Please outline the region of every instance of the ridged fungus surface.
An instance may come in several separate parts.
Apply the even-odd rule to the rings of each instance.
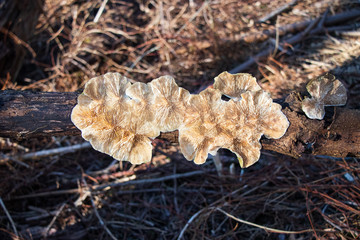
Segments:
[[[282,112],[279,104],[274,103],[268,93],[262,90],[254,77],[247,73],[233,75],[225,72],[215,78],[214,89],[208,88],[198,94],[191,94],[186,90],[178,86],[172,76],[164,76],[147,83],[131,83],[127,78],[117,73],[109,73],[92,79],[85,85],[85,89],[78,99],[78,104],[74,107],[71,117],[74,124],[81,130],[83,138],[89,141],[96,150],[106,153],[119,160],[127,160],[134,164],[138,164],[151,161],[152,149],[151,140],[157,137],[160,133],[178,130],[180,148],[186,159],[193,160],[197,165],[205,162],[209,153],[214,155],[219,148],[227,148],[236,154],[242,167],[247,167],[253,164],[259,159],[261,146],[259,141],[262,135],[268,138],[279,138],[284,135],[289,125],[287,118]],[[225,101],[221,99],[222,95],[228,96],[231,100]]]

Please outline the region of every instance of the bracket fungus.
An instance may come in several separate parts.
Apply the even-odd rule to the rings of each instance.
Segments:
[[[241,94],[246,92],[249,91],[257,91],[261,90],[261,88],[257,83],[256,78],[251,75],[252,74],[243,73],[235,74],[231,74],[226,71],[215,77],[214,88],[220,90],[223,94],[232,99],[237,100],[241,99]]]
[[[231,74],[224,72],[215,79],[214,89],[206,89],[198,94],[191,94],[186,90],[178,86],[173,78],[169,76],[164,76],[147,83],[137,83],[131,84],[127,78],[117,73],[108,73],[102,76],[91,79],[85,86],[85,90],[78,98],[78,103],[74,108],[71,115],[72,122],[82,131],[83,138],[89,141],[95,149],[108,154],[119,160],[127,160],[134,164],[137,164],[150,161],[152,156],[151,140],[157,137],[162,132],[179,130],[179,140],[180,148],[186,159],[193,160],[197,165],[205,162],[209,153],[214,155],[219,148],[227,148],[236,154],[242,167],[247,167],[253,164],[259,159],[261,146],[259,140],[263,134],[268,138],[279,138],[284,135],[289,125],[288,120],[281,110],[281,106],[273,102],[268,93],[264,92],[250,74]],[[221,99],[222,94],[231,98],[228,102]]]
[[[325,106],[341,106],[345,105],[347,100],[347,96],[346,89],[343,84],[332,75],[330,74],[326,74],[310,81],[306,86],[307,90],[311,96],[311,98],[305,98],[302,102],[302,109],[308,118],[322,120],[325,115]]]

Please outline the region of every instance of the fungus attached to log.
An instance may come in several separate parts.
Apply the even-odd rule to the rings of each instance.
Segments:
[[[156,123],[160,126],[162,132],[173,131],[179,128],[180,124],[184,121],[186,110],[186,104],[190,95],[190,93],[186,90],[184,88],[178,87],[173,77],[169,76],[163,76],[159,78],[154,80],[147,84],[152,88],[153,95],[150,103],[153,109],[155,115],[155,119]]]
[[[195,164],[201,164],[205,162],[208,156],[208,153],[215,155],[218,149],[224,146],[226,139],[231,133],[227,130],[226,122],[227,102],[221,100],[221,93],[217,90],[209,88],[199,93],[199,95],[191,95],[189,102],[191,107],[188,109],[186,118],[184,124],[181,125],[179,129],[179,140],[180,148],[186,159],[190,160],[194,159]]]
[[[307,90],[311,96],[311,98],[305,98],[302,102],[302,109],[308,118],[322,120],[325,115],[325,106],[341,106],[345,105],[347,100],[347,96],[346,89],[343,84],[332,75],[330,74],[326,74],[310,81],[306,86]]]
[[[152,156],[152,148],[150,138],[154,138],[158,136],[160,132],[156,126],[152,125],[153,116],[150,111],[143,112],[147,100],[142,102],[130,99],[125,93],[131,85],[130,81],[126,78],[117,73],[107,73],[105,75],[91,79],[85,86],[85,91],[78,97],[78,104],[74,107],[71,117],[73,122],[82,132],[82,137],[90,142],[94,149],[108,154],[119,160],[127,160],[135,164],[138,164],[150,161]],[[145,96],[144,91],[137,94]]]
[[[140,83],[131,84],[129,80],[117,73],[110,73],[92,79],[85,85],[85,89],[78,99],[78,103],[73,110],[71,117],[73,122],[82,132],[83,138],[89,141],[95,149],[108,154],[119,160],[127,160],[134,164],[151,161],[152,151],[151,140],[163,132],[179,130],[179,139],[180,147],[186,159],[193,160],[197,165],[205,162],[209,153],[214,155],[219,148],[227,148],[236,154],[242,167],[248,167],[259,159],[261,146],[259,142],[262,135],[271,138],[279,138],[284,135],[289,125],[287,118],[281,111],[281,106],[273,102],[269,95],[261,89],[252,76],[248,74],[238,74],[234,75],[224,72],[215,79],[214,89],[207,89],[198,94],[191,95],[188,91],[177,86],[174,79],[169,76],[164,76],[154,80],[148,84]],[[221,95],[226,95],[231,98],[229,102],[221,100]]]

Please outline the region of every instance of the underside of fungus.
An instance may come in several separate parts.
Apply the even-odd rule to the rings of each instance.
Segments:
[[[152,149],[151,140],[155,138],[162,132],[178,130],[180,148],[186,159],[193,160],[197,165],[205,162],[209,153],[214,155],[219,148],[227,148],[236,154],[242,167],[247,167],[253,164],[259,159],[261,146],[259,141],[262,135],[268,138],[279,138],[284,135],[289,125],[287,118],[281,111],[281,106],[273,102],[268,93],[264,92],[257,83],[255,78],[248,74],[231,74],[224,72],[215,78],[214,89],[208,88],[198,94],[191,94],[186,90],[178,86],[173,78],[169,76],[164,76],[147,83],[137,83],[131,84],[127,78],[117,73],[108,73],[102,76],[93,78],[85,85],[85,89],[78,99],[78,103],[72,111],[71,118],[74,124],[81,130],[83,138],[89,141],[96,150],[106,153],[119,160],[127,160],[134,164],[138,164],[151,161]],[[222,94],[227,96],[231,99],[227,102],[221,99]]]

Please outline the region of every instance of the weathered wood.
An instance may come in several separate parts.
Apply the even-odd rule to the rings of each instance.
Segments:
[[[290,127],[284,136],[278,140],[262,138],[261,142],[264,149],[270,150],[291,156],[297,158],[305,154],[325,155],[337,157],[344,157],[349,156],[360,157],[360,111],[351,109],[341,108],[327,108],[326,119],[321,121],[308,119],[300,110],[300,101],[295,94],[291,94],[285,101],[281,103],[284,107],[283,111],[290,121]],[[0,137],[6,137],[18,139],[45,136],[74,135],[80,135],[80,131],[74,126],[70,119],[71,110],[75,106],[78,93],[19,92],[19,91],[8,90],[4,91],[0,91]],[[159,138],[165,139],[177,143],[178,131],[167,133],[162,133]]]
[[[78,135],[82,133],[72,124],[70,117],[71,111],[76,104],[77,93],[36,92],[7,90],[0,92],[0,136],[19,139],[44,136],[73,135]]]
[[[338,157],[345,157],[349,156],[360,157],[360,110],[349,109],[338,107],[326,107],[326,114],[324,120],[315,120],[307,118],[301,110],[301,102],[297,93],[292,93],[287,98],[282,105],[284,106],[283,112],[291,123],[285,135],[279,139],[267,139],[263,138],[261,141],[263,148],[291,156],[297,158],[304,154],[323,155]]]

